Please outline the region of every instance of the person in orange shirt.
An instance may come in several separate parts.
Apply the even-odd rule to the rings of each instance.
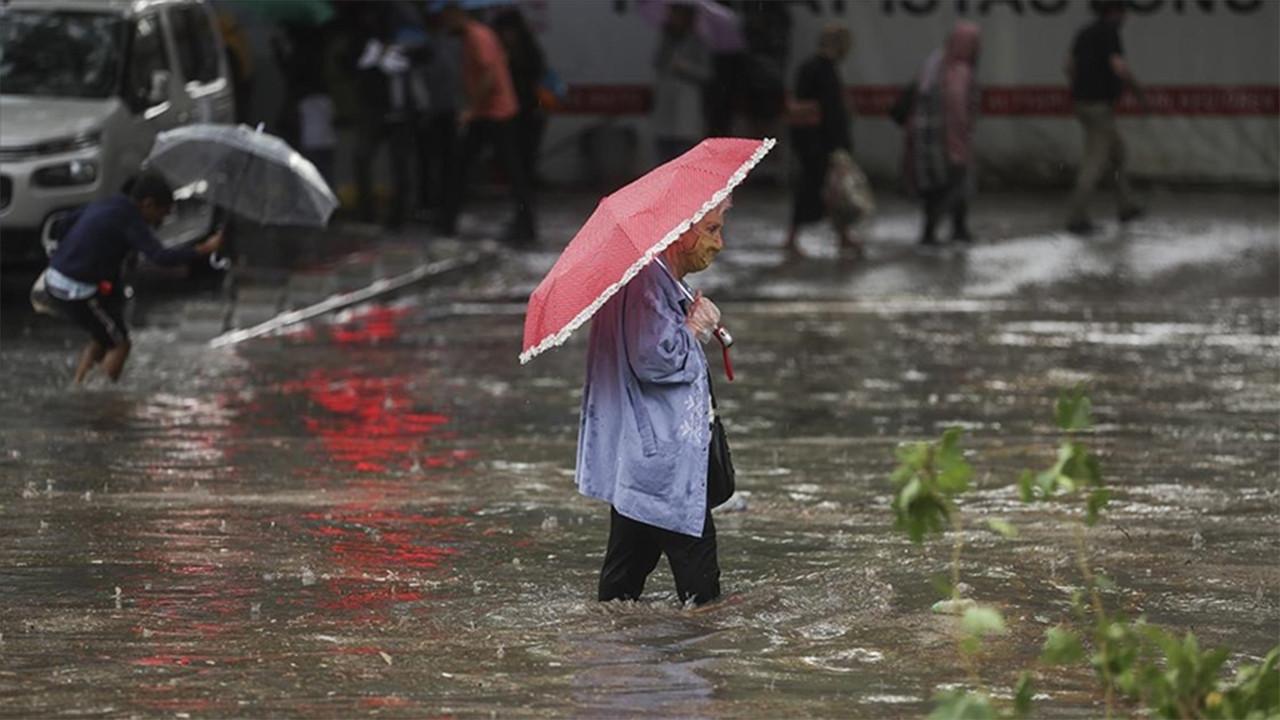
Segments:
[[[536,230],[529,179],[520,155],[517,121],[518,103],[509,70],[506,54],[497,35],[486,25],[470,17],[457,2],[445,2],[435,6],[441,13],[441,23],[448,32],[460,36],[463,42],[462,76],[466,107],[460,117],[465,139],[458,176],[445,203],[436,231],[446,235],[456,234],[457,217],[464,203],[467,173],[485,147],[493,147],[505,170],[515,205],[515,215],[504,234],[503,240],[516,246],[528,246],[536,242]]]

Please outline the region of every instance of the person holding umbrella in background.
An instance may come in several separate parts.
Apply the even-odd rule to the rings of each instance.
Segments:
[[[119,380],[131,349],[131,343],[124,317],[125,294],[121,278],[123,262],[131,252],[141,252],[158,265],[183,265],[211,255],[222,246],[221,230],[192,248],[164,248],[153,232],[171,211],[174,200],[171,186],[158,174],[147,172],[132,181],[127,195],[121,193],[90,203],[72,218],[68,231],[59,243],[45,274],[46,291],[63,313],[90,334],[91,340],[82,352],[74,376],[74,384],[82,384],[92,369],[101,363],[112,383]]]

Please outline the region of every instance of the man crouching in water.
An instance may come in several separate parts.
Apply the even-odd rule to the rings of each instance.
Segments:
[[[46,274],[46,289],[63,313],[90,334],[91,340],[81,354],[74,378],[75,385],[82,384],[92,368],[100,362],[111,381],[118,382],[131,348],[123,313],[125,301],[121,276],[123,262],[131,251],[141,252],[155,264],[170,266],[189,263],[209,255],[222,247],[221,230],[191,248],[165,248],[153,234],[173,207],[173,192],[167,182],[157,174],[144,173],[134,181],[127,195],[121,193],[92,202],[79,212],[55,251]]]

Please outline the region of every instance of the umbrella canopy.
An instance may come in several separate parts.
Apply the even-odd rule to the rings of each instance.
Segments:
[[[543,351],[559,345],[654,258],[707,213],[724,200],[776,143],[773,139],[709,138],[683,155],[659,167],[603,199],[532,294],[526,312],[521,363],[525,363]]]
[[[661,25],[666,21],[667,12],[669,5],[693,5],[695,13],[695,31],[712,52],[727,53],[742,51],[746,48],[745,37],[740,16],[734,11],[712,0],[637,0],[637,12],[652,24]]]
[[[338,204],[337,199],[313,164],[278,137],[242,125],[236,126],[201,123],[184,126],[160,133],[146,162],[176,184],[184,185],[203,180],[208,183],[207,200],[243,217],[263,224],[323,227]]]

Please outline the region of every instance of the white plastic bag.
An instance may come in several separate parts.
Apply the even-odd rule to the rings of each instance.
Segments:
[[[857,166],[849,152],[843,149],[836,149],[831,155],[824,184],[823,195],[827,211],[833,223],[844,226],[851,225],[865,219],[874,213],[876,208],[873,193],[869,182],[862,170]]]

